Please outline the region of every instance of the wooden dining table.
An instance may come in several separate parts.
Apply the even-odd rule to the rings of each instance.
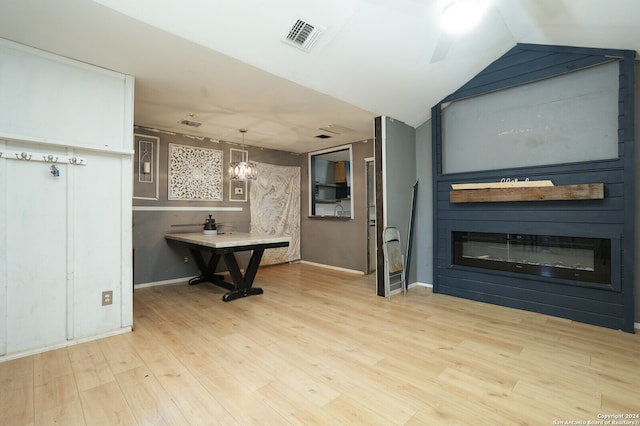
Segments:
[[[226,302],[253,295],[263,294],[263,288],[253,287],[253,283],[264,252],[268,248],[288,247],[290,242],[290,237],[284,236],[237,232],[212,235],[207,235],[199,233],[175,233],[165,234],[165,239],[171,242],[176,242],[187,246],[200,271],[200,275],[190,280],[188,285],[194,285],[203,282],[208,282],[229,290],[221,299]],[[237,252],[252,251],[247,267],[243,275],[236,257]],[[224,261],[232,282],[225,281],[224,275],[215,273],[220,260]],[[205,260],[206,254],[210,254],[209,260]]]

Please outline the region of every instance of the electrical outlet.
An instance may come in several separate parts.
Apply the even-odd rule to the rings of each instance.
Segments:
[[[238,195],[242,195],[243,193],[243,188],[241,187],[236,187],[235,190],[235,194]]]
[[[189,262],[189,258],[190,257],[186,256],[184,258],[184,263],[188,263]]]
[[[102,294],[102,306],[111,305],[113,302],[113,291],[103,291]]]

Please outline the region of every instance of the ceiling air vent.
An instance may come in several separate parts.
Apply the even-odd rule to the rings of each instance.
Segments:
[[[184,119],[180,121],[178,122],[186,126],[194,127],[198,127],[202,125],[202,124],[203,123],[192,120]]]
[[[318,38],[322,31],[321,29],[300,19],[299,19],[293,24],[286,37],[282,40],[297,47],[304,50],[309,51]]]
[[[326,132],[333,133],[331,134],[341,135],[341,134],[353,132],[355,130],[346,127],[344,126],[333,124],[328,125],[323,127],[320,127],[319,130]]]

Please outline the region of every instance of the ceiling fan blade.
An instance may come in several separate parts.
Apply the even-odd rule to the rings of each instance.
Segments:
[[[452,45],[453,41],[453,37],[445,32],[440,32],[436,45],[433,52],[429,63],[433,64],[445,59]]]

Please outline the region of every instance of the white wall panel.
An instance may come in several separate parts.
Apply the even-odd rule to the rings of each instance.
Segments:
[[[0,356],[5,354],[7,349],[7,307],[8,309],[7,292],[8,287],[7,280],[7,258],[6,217],[8,210],[8,203],[6,165],[6,161],[0,161]],[[0,139],[0,153],[6,149],[6,142]]]
[[[66,246],[67,242],[66,215],[66,172],[64,166],[60,177],[51,176],[48,163],[23,160],[5,160],[7,199],[8,203],[6,236],[7,262],[7,347],[11,352],[27,350],[56,343],[66,339]]]
[[[133,103],[133,78],[41,52],[0,39],[0,165],[0,348],[0,360],[58,347],[78,338],[86,339],[129,329],[132,324],[131,228]],[[86,160],[80,165],[58,162],[59,176],[50,174],[51,165],[42,159],[49,157],[80,157]],[[101,295],[104,290],[113,290],[113,304],[101,306]],[[32,160],[16,158],[15,153],[23,153]]]
[[[123,101],[127,84],[125,75],[65,59],[0,39],[0,112],[0,135],[8,138],[34,141],[38,140],[70,146],[90,146],[103,149],[120,149],[124,147],[123,135],[126,131],[126,114],[130,112]]]
[[[75,304],[74,310],[75,324],[75,337],[82,337],[93,334],[97,331],[106,331],[121,327],[120,301],[123,297],[121,275],[121,236],[124,231],[120,212],[122,208],[120,181],[122,175],[127,175],[121,168],[120,156],[109,156],[88,153],[87,158],[89,166],[76,168],[76,181],[91,182],[87,185],[78,185],[74,195],[73,206],[75,218],[73,229],[75,236],[74,265],[75,299],[84,302]],[[114,304],[102,307],[101,302],[101,293],[108,290],[113,291]]]

